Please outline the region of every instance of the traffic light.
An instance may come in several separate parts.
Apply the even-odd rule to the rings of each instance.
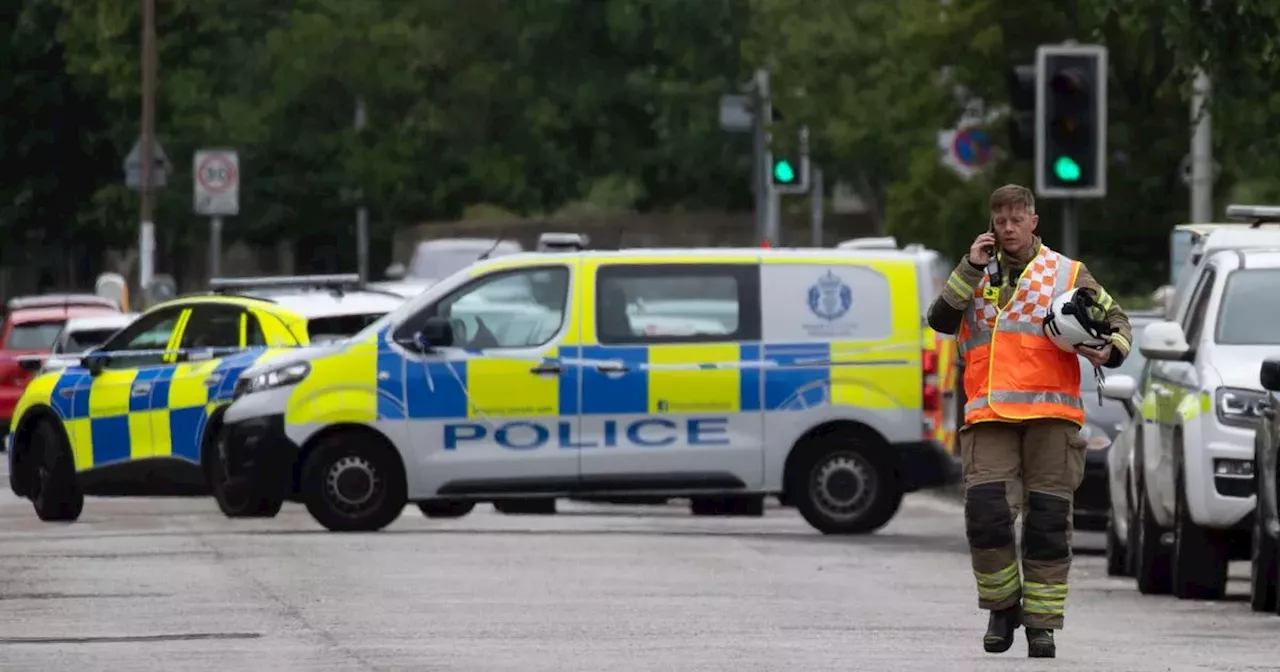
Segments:
[[[807,128],[802,128],[795,149],[788,151],[777,151],[771,150],[768,154],[768,162],[771,188],[776,192],[782,194],[803,194],[809,190],[809,160],[807,142]]]
[[[1036,135],[1035,150],[1037,195],[1046,198],[1101,198],[1106,195],[1107,49],[1097,45],[1042,45],[1037,49],[1036,72]]]
[[[1008,73],[1010,96],[1010,110],[1008,120],[1009,154],[1018,159],[1030,160],[1035,158],[1036,112],[1036,67],[1033,63],[1014,67]]]

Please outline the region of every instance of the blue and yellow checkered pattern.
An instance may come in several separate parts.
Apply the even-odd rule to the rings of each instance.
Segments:
[[[294,394],[285,420],[293,424],[403,420],[451,420],[480,418],[650,414],[681,411],[722,413],[802,410],[824,405],[855,406],[871,409],[919,408],[922,390],[918,345],[914,341],[895,346],[861,343],[729,343],[638,346],[564,345],[544,351],[542,363],[560,363],[564,372],[558,376],[537,377],[528,375],[539,360],[492,356],[446,362],[424,362],[407,359],[386,342],[385,332],[375,342],[357,345],[341,355],[311,361],[313,371]],[[598,371],[595,362],[613,361],[627,368],[622,374]]]
[[[158,365],[133,369],[103,371],[96,377],[79,367],[65,370],[53,385],[49,403],[64,420],[78,471],[144,458],[171,457],[199,463],[203,433],[210,414],[219,404],[230,401],[237,377],[268,350],[258,347],[217,360]],[[135,388],[142,384],[150,384],[149,392],[134,394]]]

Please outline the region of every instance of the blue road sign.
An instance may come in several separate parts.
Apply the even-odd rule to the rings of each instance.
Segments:
[[[959,162],[965,166],[974,167],[985,165],[991,159],[991,142],[988,134],[984,130],[972,128],[957,129],[953,143],[953,151]]]

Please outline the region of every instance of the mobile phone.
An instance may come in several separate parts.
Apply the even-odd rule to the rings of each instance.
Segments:
[[[991,287],[999,287],[1002,281],[1002,276],[1000,267],[997,256],[997,246],[993,245],[987,249],[990,258],[987,267],[987,272],[990,278]],[[989,227],[988,232],[994,234],[994,216],[989,217]]]

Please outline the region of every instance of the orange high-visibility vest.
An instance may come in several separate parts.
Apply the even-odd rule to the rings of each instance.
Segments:
[[[1061,350],[1043,333],[1043,324],[1053,300],[1073,287],[1079,270],[1079,263],[1041,245],[1034,259],[1029,263],[1019,279],[1013,298],[1003,308],[997,305],[999,288],[990,286],[990,277],[986,275],[974,290],[974,298],[966,312],[958,337],[960,353],[965,362],[964,382],[966,397],[965,424],[994,421],[1012,422],[1042,418],[1057,418],[1083,424],[1084,416],[1078,355]]]

